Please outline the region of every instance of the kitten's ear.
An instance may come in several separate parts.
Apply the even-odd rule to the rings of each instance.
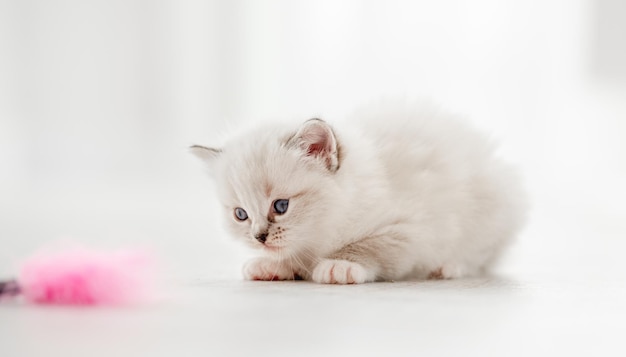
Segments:
[[[330,126],[324,121],[320,119],[310,119],[304,123],[295,135],[290,141],[294,141],[298,148],[302,150],[307,156],[318,158],[322,160],[329,171],[334,172],[339,168],[338,147],[336,138]]]
[[[221,154],[221,150],[198,145],[193,145],[189,147],[190,152],[204,162],[211,165]]]

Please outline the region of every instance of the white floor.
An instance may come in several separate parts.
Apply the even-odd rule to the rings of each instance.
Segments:
[[[18,302],[0,302],[0,347],[2,356],[309,356],[332,355],[404,356],[467,355],[485,356],[574,355],[625,356],[624,339],[626,311],[626,268],[622,258],[626,225],[617,213],[599,211],[588,204],[577,208],[567,202],[543,195],[538,198],[530,225],[505,262],[492,277],[451,281],[377,283],[358,286],[325,286],[304,282],[244,282],[238,272],[245,255],[211,223],[212,204],[202,205],[211,192],[201,177],[183,184],[125,192],[60,186],[40,192],[16,193],[2,207],[0,276],[8,277],[20,259],[56,237],[97,246],[112,247],[135,244],[153,247],[162,258],[165,298],[155,303],[136,307],[79,308],[34,306]]]
[[[444,282],[381,283],[358,286],[320,286],[305,282],[274,282],[262,283],[212,280],[208,278],[180,287],[186,297],[152,306],[137,308],[110,308],[88,309],[36,307],[4,304],[0,313],[3,356],[10,356],[213,356],[229,356],[412,355],[490,355],[497,356],[560,355],[623,355],[624,292],[622,283],[609,280],[592,284],[582,281],[519,280],[499,278]]]

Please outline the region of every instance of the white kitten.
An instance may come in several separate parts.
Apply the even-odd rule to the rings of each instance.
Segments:
[[[526,205],[518,180],[512,169],[493,156],[493,148],[486,138],[455,118],[439,113],[433,106],[397,104],[380,105],[363,111],[344,126],[331,126],[320,119],[312,119],[299,126],[277,125],[259,128],[232,139],[221,150],[192,145],[191,150],[208,164],[215,179],[228,226],[234,236],[261,252],[262,256],[251,261],[244,267],[244,278],[258,280],[309,279],[322,283],[360,283],[378,280],[396,280],[412,278],[453,278],[481,273],[489,266],[521,227],[525,217]]]

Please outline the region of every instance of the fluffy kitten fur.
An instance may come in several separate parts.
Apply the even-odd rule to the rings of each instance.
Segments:
[[[413,278],[453,278],[479,274],[488,268],[521,227],[524,220],[525,205],[518,178],[512,169],[494,156],[494,148],[486,138],[464,123],[428,105],[380,104],[362,111],[344,125],[331,125],[319,119],[309,120],[299,126],[277,125],[262,127],[234,138],[220,149],[192,145],[191,150],[207,164],[216,182],[227,225],[233,236],[259,251],[262,255],[244,265],[244,278],[257,280],[284,280],[301,278],[321,283],[361,283],[379,280],[397,280]],[[279,199],[289,199],[288,210],[283,214],[278,214],[272,203]],[[245,221],[239,220],[233,211],[242,207],[249,215]]]

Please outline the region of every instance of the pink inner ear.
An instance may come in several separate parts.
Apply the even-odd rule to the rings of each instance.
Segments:
[[[308,146],[307,154],[310,155],[316,155],[323,151],[324,149],[324,145],[320,143],[313,143]]]

